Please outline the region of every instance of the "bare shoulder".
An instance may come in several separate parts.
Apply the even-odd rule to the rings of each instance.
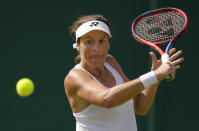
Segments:
[[[117,70],[121,67],[120,66],[118,62],[111,54],[107,54],[106,61],[107,62],[113,67]]]
[[[89,102],[87,93],[86,93],[88,90],[86,83],[89,83],[91,80],[90,75],[86,72],[82,70],[77,69],[73,69],[70,71],[69,72],[64,81],[64,86],[66,95],[70,104],[71,108],[73,112],[78,112],[86,108],[87,107]]]
[[[106,58],[106,62],[108,62],[113,68],[117,70],[120,75],[121,75],[125,82],[128,81],[129,81],[129,80],[125,74],[124,73],[121,66],[120,65],[116,59],[117,58],[115,58],[110,54],[108,54]]]
[[[78,89],[78,88],[81,84],[81,80],[83,79],[87,79],[91,77],[90,76],[87,72],[80,70],[76,69],[72,69],[72,71],[71,69],[65,78],[64,83],[65,90],[68,92],[68,91],[71,92],[72,92]]]

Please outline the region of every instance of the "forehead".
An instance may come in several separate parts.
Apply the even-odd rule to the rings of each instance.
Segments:
[[[94,38],[92,39],[99,38],[108,38],[108,34],[102,31],[98,30],[95,30],[91,31],[81,37],[84,39],[87,38]]]

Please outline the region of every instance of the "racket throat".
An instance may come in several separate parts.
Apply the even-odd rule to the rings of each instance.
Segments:
[[[170,59],[168,54],[166,53],[164,53],[161,57],[161,59],[162,63],[169,62],[170,62]]]

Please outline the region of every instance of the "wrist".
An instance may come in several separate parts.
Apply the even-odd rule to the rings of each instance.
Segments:
[[[149,72],[139,77],[145,89],[146,88],[147,88],[159,82],[158,81],[158,80],[154,71],[150,71],[152,72]]]
[[[155,70],[154,72],[158,81],[160,82],[161,81],[165,78],[162,72],[158,71],[159,70]]]

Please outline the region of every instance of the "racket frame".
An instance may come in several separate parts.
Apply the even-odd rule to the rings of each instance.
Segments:
[[[144,44],[153,48],[158,51],[161,55],[166,54],[168,54],[174,42],[184,33],[188,26],[188,20],[187,16],[182,10],[175,8],[163,8],[159,9],[148,11],[142,14],[135,19],[132,24],[132,34],[136,40],[143,44]],[[138,22],[141,19],[145,17],[158,12],[162,12],[163,11],[175,11],[183,15],[185,19],[185,23],[182,30],[178,35],[173,38],[174,39],[158,42],[151,42],[144,40],[137,35],[134,30],[135,28],[135,26]],[[164,43],[168,43],[167,47],[165,51],[165,52],[157,45],[166,44]]]

